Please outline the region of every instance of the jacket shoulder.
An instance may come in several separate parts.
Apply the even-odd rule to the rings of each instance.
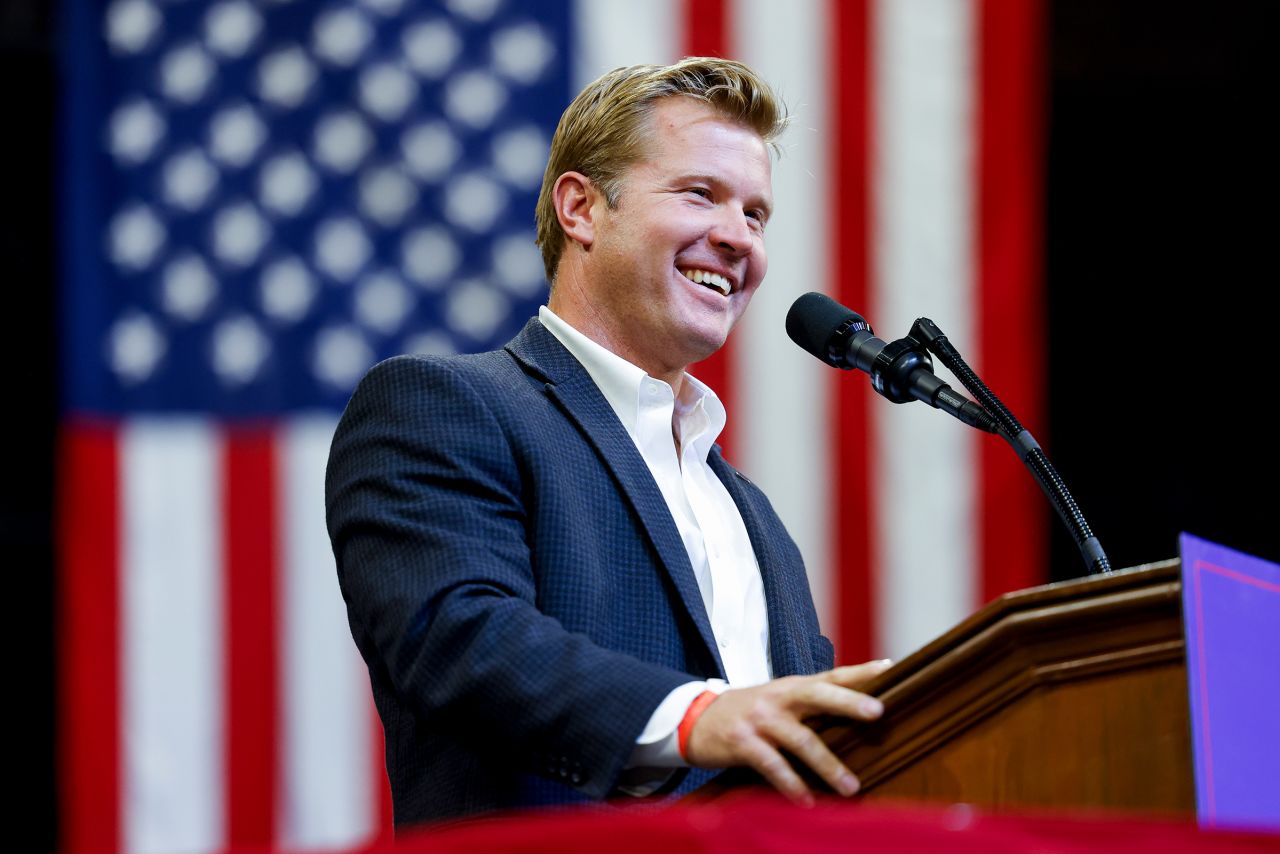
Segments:
[[[401,406],[412,405],[413,401],[457,394],[484,398],[509,396],[528,386],[529,381],[515,359],[508,353],[499,350],[475,354],[447,356],[401,355],[384,360],[370,369],[357,385],[346,408],[348,412],[371,400],[394,400]]]

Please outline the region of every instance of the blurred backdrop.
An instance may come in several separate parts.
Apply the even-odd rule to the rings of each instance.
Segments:
[[[1273,485],[1280,470],[1264,405],[1271,388],[1267,246],[1274,145],[1265,145],[1261,3],[944,0],[660,0],[448,0],[199,0],[0,0],[0,55],[10,123],[0,245],[11,299],[5,429],[11,456],[0,506],[0,536],[12,577],[22,815],[40,838],[76,850],[209,851],[250,844],[345,848],[378,833],[385,819],[377,725],[345,623],[323,526],[322,483],[328,436],[351,386],[373,361],[398,352],[461,352],[502,345],[546,296],[532,233],[532,206],[555,117],[581,85],[609,67],[704,52],[747,60],[779,87],[795,115],[774,175],[779,214],[769,228],[770,275],[729,349],[695,371],[719,390],[730,408],[726,455],[768,491],[805,553],[823,622],[843,661],[908,653],[1001,591],[1083,572],[1074,547],[1008,449],[924,407],[895,406],[875,397],[864,377],[833,373],[785,341],[781,318],[797,294],[822,289],[869,317],[883,339],[904,336],[915,316],[930,316],[1045,445],[1118,568],[1174,556],[1180,529],[1280,560]]]

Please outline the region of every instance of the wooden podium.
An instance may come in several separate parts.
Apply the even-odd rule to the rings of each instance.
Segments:
[[[864,798],[968,803],[988,807],[1112,808],[1191,815],[1196,811],[1184,650],[1179,561],[1171,561],[1026,590],[1002,596],[877,678],[867,689],[885,702],[884,718],[871,726],[825,719],[817,725],[822,737],[862,780]],[[713,798],[761,780],[750,771],[736,770],[720,776],[706,794]]]

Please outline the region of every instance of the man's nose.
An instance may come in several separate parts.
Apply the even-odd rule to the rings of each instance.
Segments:
[[[753,236],[744,211],[731,205],[724,205],[719,212],[708,235],[710,241],[718,249],[736,257],[747,254],[751,249]]]

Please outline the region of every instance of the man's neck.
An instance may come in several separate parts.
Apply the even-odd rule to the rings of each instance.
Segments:
[[[649,363],[626,344],[626,338],[616,326],[616,320],[594,310],[592,302],[582,290],[579,284],[569,277],[560,277],[551,290],[548,306],[554,313],[580,333],[606,349],[644,370],[650,376],[669,384],[678,400],[681,393],[687,366],[674,367]]]

